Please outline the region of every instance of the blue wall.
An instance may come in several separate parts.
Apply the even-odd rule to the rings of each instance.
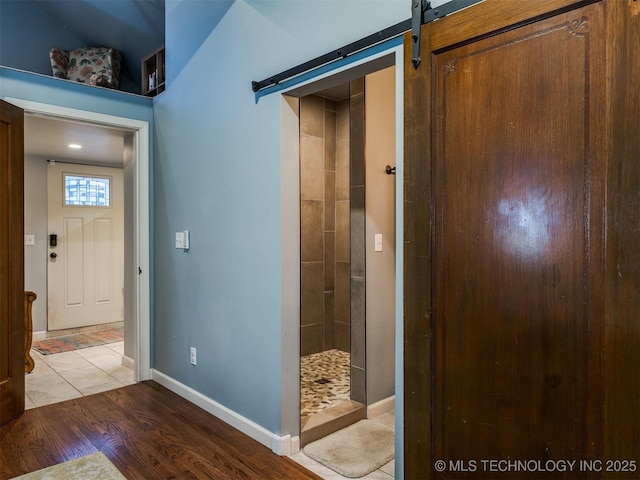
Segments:
[[[153,131],[153,101],[149,98],[113,90],[105,89],[43,75],[29,73],[0,66],[0,97],[10,97],[93,112],[112,115],[150,122],[150,135]]]
[[[48,16],[40,9],[35,7],[33,3],[13,0],[1,0],[0,5],[0,65],[7,66],[32,72],[50,75],[52,71],[49,59],[49,52],[52,47],[56,46],[67,49],[74,49],[83,44],[81,39]]]
[[[140,93],[141,60],[164,44],[164,0],[115,1],[111,0],[0,0],[0,65],[31,72],[52,75],[49,57],[50,48],[55,47],[71,50],[85,46],[108,46],[121,50],[122,60],[119,90]]]
[[[298,331],[282,331],[281,305],[282,267],[281,231],[280,94],[262,97],[256,105],[251,83],[409,18],[411,9],[405,0],[384,0],[369,2],[354,0],[276,1],[194,2],[186,0],[166,2],[167,90],[155,99],[154,242],[155,247],[154,368],[275,433],[298,433],[282,431],[282,395],[287,379],[282,378],[281,338],[298,335]],[[186,253],[174,248],[174,233],[186,229],[191,231],[191,249]],[[189,349],[192,345],[198,349],[198,366],[189,365]],[[208,14],[210,34],[200,19]],[[198,27],[192,37],[192,24]]]

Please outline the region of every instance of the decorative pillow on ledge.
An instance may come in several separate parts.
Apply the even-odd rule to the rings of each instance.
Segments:
[[[66,79],[88,84],[117,89],[119,84],[119,80],[121,61],[121,55],[119,51],[109,47],[96,47],[80,48],[70,51],[54,47],[50,51],[50,60],[54,77]]]

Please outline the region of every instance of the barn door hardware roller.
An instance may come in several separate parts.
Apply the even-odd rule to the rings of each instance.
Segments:
[[[412,56],[412,63],[415,69],[417,69],[421,62],[420,55],[420,34],[421,26],[424,22],[423,21],[424,12],[430,8],[430,2],[427,0],[412,0],[412,39],[413,43]]]
[[[452,0],[436,8],[432,8],[430,0],[411,0],[412,14],[411,22],[413,47],[412,52],[412,64],[416,70],[421,63],[420,52],[420,35],[421,25],[426,24],[462,9],[484,0]]]

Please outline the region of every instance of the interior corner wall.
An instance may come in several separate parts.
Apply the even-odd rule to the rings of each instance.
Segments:
[[[402,179],[395,175],[388,175],[385,170],[387,165],[395,166],[396,150],[396,87],[395,83],[396,69],[402,66],[388,68],[365,76],[366,200],[366,276],[367,294],[366,298],[367,404],[370,405],[393,396],[395,392],[395,327],[396,317],[395,300],[396,274],[395,270],[396,252],[395,209],[396,183]],[[374,243],[376,233],[382,236],[382,251],[375,252]]]
[[[327,2],[269,2],[247,0],[233,2],[212,30],[188,58],[171,59],[185,42],[190,43],[189,20],[201,14],[193,4],[206,2],[174,2],[178,6],[168,5],[166,41],[168,89],[154,99],[156,129],[154,167],[154,322],[153,327],[154,369],[170,377],[275,434],[298,434],[291,430],[300,411],[289,408],[291,392],[299,385],[297,344],[298,329],[282,316],[291,309],[282,299],[299,277],[283,269],[286,256],[296,254],[286,248],[291,240],[283,238],[283,179],[280,134],[282,107],[280,95],[265,95],[257,101],[251,83],[406,19],[409,15],[403,2],[383,1],[363,14],[361,1],[343,0],[339,17]],[[187,253],[174,248],[175,232],[186,229],[191,231],[191,248]],[[197,347],[198,365],[189,365],[189,347]],[[173,22],[172,14],[179,12],[181,22]],[[174,61],[182,68],[172,72]]]
[[[35,245],[24,246],[24,258],[25,290],[34,292],[37,297],[32,306],[33,333],[45,332],[47,328],[47,249],[48,240],[47,233],[47,163],[46,158],[38,156],[24,156],[24,229],[25,235],[35,235]]]

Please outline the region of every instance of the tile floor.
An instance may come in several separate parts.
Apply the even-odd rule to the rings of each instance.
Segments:
[[[337,415],[341,415],[353,409],[356,404],[349,399],[350,369],[350,354],[339,350],[331,350],[301,357],[301,428],[305,430],[323,422],[329,421]],[[326,480],[342,480],[347,478],[335,472],[305,455],[302,450],[290,457]],[[394,478],[395,461],[393,460],[377,470],[363,477],[362,480],[390,480]],[[383,414],[373,419],[394,428],[395,418],[392,411]],[[323,379],[330,380],[324,383]]]
[[[25,377],[25,408],[28,409],[117,388],[134,383],[133,370],[122,365],[122,358],[124,347],[124,341],[57,354],[43,355],[32,349],[31,354],[35,361],[35,369]]]
[[[301,371],[301,418],[304,419],[342,401],[349,400],[350,388],[350,353],[333,349],[301,357],[300,363]]]

